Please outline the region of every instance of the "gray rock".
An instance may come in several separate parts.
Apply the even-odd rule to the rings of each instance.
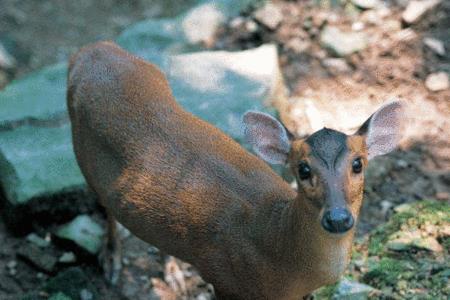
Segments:
[[[367,38],[364,32],[344,32],[337,28],[332,26],[328,26],[323,29],[321,33],[320,40],[322,45],[327,48],[339,57],[343,57],[362,50],[367,47]]]
[[[200,50],[200,43],[210,44],[213,40],[216,31],[223,22],[228,18],[238,14],[243,9],[254,3],[260,1],[254,0],[239,1],[237,0],[217,0],[215,1],[200,1],[199,5],[191,9],[185,13],[175,18],[155,19],[151,19],[140,22],[133,26],[127,29],[118,37],[117,42],[123,47],[129,51],[162,67],[165,62],[165,56],[178,54]]]
[[[65,96],[66,90],[66,80],[67,64],[59,64],[44,68],[10,84],[0,92],[0,101],[2,108],[0,111],[0,128],[21,120],[31,119],[38,120],[47,120],[56,118],[60,119],[67,115]]]
[[[430,49],[434,52],[440,56],[444,56],[446,52],[445,49],[443,42],[437,39],[427,37],[423,39],[424,44]]]
[[[100,225],[99,225],[87,215],[80,215],[68,223],[59,227],[55,233],[59,238],[66,239],[70,240],[74,242],[79,246],[87,251],[92,254],[97,254],[102,246],[102,242],[104,231]]]
[[[47,272],[52,272],[55,268],[57,262],[57,258],[48,253],[48,251],[30,243],[27,243],[22,245],[17,251],[17,255],[23,259],[27,261],[40,270]]]
[[[400,251],[408,250],[414,248],[423,249],[435,252],[442,252],[444,248],[440,244],[435,237],[430,236],[426,236],[425,233],[417,229],[418,230],[405,230],[399,231],[391,235],[386,243],[386,247],[391,250]]]
[[[369,295],[375,289],[368,285],[353,281],[352,281],[345,278],[340,281],[341,282],[337,285],[335,293],[332,297],[333,300],[363,300],[368,299]]]
[[[27,241],[32,243],[41,248],[44,248],[49,246],[50,244],[50,242],[40,237],[36,234],[35,233],[31,233],[27,235],[26,239]]]
[[[68,296],[63,293],[59,292],[59,293],[54,294],[49,297],[48,300],[72,300],[72,298]]]
[[[76,257],[74,253],[72,252],[66,252],[62,254],[58,260],[58,262],[63,263],[72,263],[76,262]]]
[[[425,82],[426,87],[431,91],[435,92],[445,90],[449,88],[449,81],[448,74],[445,72],[436,72],[438,73],[433,73],[428,75]]]
[[[254,18],[259,22],[267,27],[272,30],[276,29],[283,19],[283,16],[281,11],[278,6],[274,4],[271,2],[267,2],[264,6],[254,12]]]
[[[7,200],[14,205],[24,204],[32,199],[52,195],[79,188],[84,185],[84,180],[75,159],[72,147],[71,139],[70,126],[66,124],[60,127],[46,127],[26,125],[7,131],[0,131],[0,181],[3,187]]]
[[[402,14],[402,18],[404,22],[408,24],[412,24],[418,22],[424,14],[436,7],[442,0],[423,0],[421,1],[413,0],[408,3],[408,5]]]
[[[173,89],[173,93],[179,103],[187,110],[218,127],[238,141],[242,142],[241,121],[243,114],[248,110],[259,110],[274,113],[273,109],[269,109],[264,105],[269,105],[273,100],[283,96],[283,91],[282,79],[278,63],[277,51],[275,45],[264,45],[255,49],[238,52],[212,51],[171,56],[167,69],[170,83]]]

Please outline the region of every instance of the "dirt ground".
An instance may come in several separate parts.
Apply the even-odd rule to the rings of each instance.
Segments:
[[[403,203],[426,199],[450,202],[450,91],[431,92],[424,85],[426,75],[436,71],[450,72],[450,1],[443,1],[437,9],[413,26],[407,26],[400,21],[403,1],[387,1],[390,5],[389,12],[381,20],[363,21],[371,17],[367,11],[353,14],[340,7],[334,8],[313,6],[311,1],[274,1],[283,13],[283,21],[274,31],[253,20],[252,12],[248,12],[230,21],[220,31],[210,48],[232,50],[252,48],[268,41],[278,46],[282,70],[292,99],[306,95],[320,101],[346,101],[350,99],[376,99],[395,96],[405,99],[423,99],[439,113],[419,128],[415,138],[407,141],[391,155],[377,159],[371,174],[368,174],[365,201],[358,226],[358,235],[362,236],[389,218],[393,207]],[[68,2],[54,0],[34,1],[1,0],[0,19],[0,41],[17,60],[17,66],[10,70],[3,70],[3,85],[45,65],[64,60],[80,46],[96,40],[113,38],[126,26],[147,17],[164,14],[164,7],[137,0],[124,2],[115,0]],[[125,245],[124,270],[122,281],[117,288],[109,288],[95,259],[82,260],[74,264],[83,268],[104,299],[147,299],[155,289],[171,298],[173,289],[193,299],[212,299],[211,287],[202,281],[192,267],[179,261],[175,261],[123,231]],[[0,218],[0,299],[14,299],[28,292],[36,290],[54,274],[45,272],[16,256],[16,251],[27,243],[24,238],[12,236],[5,228]],[[362,20],[366,25],[363,30],[373,38],[367,49],[345,58],[348,69],[336,70],[324,65],[324,59],[332,56],[319,43],[319,31],[327,23],[347,30]],[[443,56],[437,55],[423,44],[423,37],[433,37],[442,40],[448,52]],[[63,254],[65,249],[53,245],[49,250],[55,257]],[[179,272],[183,273],[186,288],[180,287]],[[293,128],[301,125],[292,123],[286,126]],[[416,110],[417,118],[422,118],[421,111]],[[46,231],[44,227],[40,233],[45,237]]]

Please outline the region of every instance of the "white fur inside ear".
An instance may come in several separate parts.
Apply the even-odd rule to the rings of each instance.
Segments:
[[[366,143],[368,148],[368,158],[371,159],[377,156],[386,154],[394,150],[397,146],[401,136],[401,122],[403,114],[403,106],[401,102],[396,101],[383,106],[376,112],[372,116],[369,123],[366,139]]]
[[[245,139],[250,144],[257,155],[266,161],[272,164],[282,164],[286,163],[287,157],[290,150],[290,142],[286,130],[280,122],[271,116],[267,114],[259,112],[250,111],[245,114],[243,119]]]

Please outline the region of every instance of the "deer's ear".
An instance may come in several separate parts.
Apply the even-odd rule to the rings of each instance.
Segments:
[[[386,154],[395,149],[399,142],[401,137],[401,122],[403,118],[404,107],[402,103],[397,101],[386,104],[379,109],[370,117],[369,117],[359,129],[356,134],[365,136],[366,143],[368,151],[368,158],[369,160],[377,156]]]
[[[243,118],[245,138],[248,143],[252,145],[253,149],[259,157],[272,164],[285,164],[290,150],[290,142],[288,134],[285,128],[278,120],[267,114],[259,112],[250,111],[245,114]]]

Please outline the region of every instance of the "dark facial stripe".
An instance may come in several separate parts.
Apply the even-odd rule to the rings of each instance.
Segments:
[[[312,155],[322,161],[324,165],[328,168],[332,167],[333,168],[336,166],[340,159],[348,151],[347,142],[347,136],[340,132],[327,128],[323,128],[310,136],[306,139],[306,143],[310,146]]]

